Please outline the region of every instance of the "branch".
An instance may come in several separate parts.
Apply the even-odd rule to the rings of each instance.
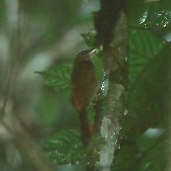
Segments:
[[[128,45],[127,42],[127,19],[125,14],[122,10],[119,14],[119,18],[116,23],[114,30],[114,37],[107,46],[105,44],[105,48],[103,52],[103,64],[105,73],[107,73],[108,77],[107,82],[108,80],[109,88],[106,97],[102,97],[103,92],[99,93],[102,95],[98,99],[95,108],[96,115],[95,116],[95,131],[93,135],[92,134],[92,139],[88,149],[89,165],[86,170],[91,170],[97,168],[101,171],[110,171],[115,156],[115,152],[119,145],[118,143],[118,139],[121,127],[122,127],[121,122],[125,109],[125,97],[127,86],[127,56],[126,54]],[[99,91],[103,91],[101,86]]]

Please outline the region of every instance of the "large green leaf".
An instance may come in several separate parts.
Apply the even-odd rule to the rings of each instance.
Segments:
[[[65,129],[61,131],[60,131],[53,137],[44,142],[44,150],[48,156],[49,159],[53,161],[58,165],[67,164],[79,164],[83,161],[85,156],[85,152],[82,144],[80,135],[79,130],[69,129]]]
[[[169,140],[167,133],[170,123],[169,124],[170,96],[170,85],[171,79],[169,69],[171,66],[171,44],[166,42],[164,39],[166,32],[170,32],[171,24],[171,1],[167,0],[153,2],[141,0],[136,2],[132,0],[129,4],[129,8],[128,12],[129,18],[129,60],[129,85],[127,97],[127,101],[128,115],[126,115],[122,124],[123,127],[120,136],[120,150],[116,153],[115,160],[113,164],[113,170],[118,171],[142,170],[143,171],[155,171],[166,170],[168,153],[169,153]],[[150,127],[156,128],[163,131],[159,137],[151,137],[144,134]]]
[[[44,79],[46,84],[49,86],[54,86],[58,88],[64,89],[65,88],[69,88],[70,86],[70,78],[72,70],[72,67],[69,65],[58,65],[55,67],[51,68],[48,70],[44,72],[36,72],[43,76]]]

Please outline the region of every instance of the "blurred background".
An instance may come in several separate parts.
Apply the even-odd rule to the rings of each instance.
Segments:
[[[64,0],[50,0],[52,1],[44,0],[0,0],[0,78],[1,82],[0,87],[0,104],[2,107],[2,114],[9,125],[15,125],[15,119],[19,120],[24,128],[26,129],[37,142],[43,145],[46,140],[60,130],[67,127],[71,128],[78,127],[79,124],[76,113],[72,107],[70,95],[70,89],[64,90],[46,86],[42,76],[36,73],[48,70],[50,68],[59,64],[63,64],[72,65],[72,62],[76,54],[87,47],[81,35],[82,33],[86,33],[93,30],[93,11],[97,11],[100,7],[99,0],[76,0],[72,1]],[[0,143],[2,143],[0,150],[0,170],[12,170],[19,169],[23,164],[21,155],[13,143],[11,143],[11,137],[6,129],[0,124]]]

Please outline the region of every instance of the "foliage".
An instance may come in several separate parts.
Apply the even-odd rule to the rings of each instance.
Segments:
[[[116,154],[112,169],[116,171],[141,170],[147,171],[162,170],[166,167],[166,150],[169,144],[167,135],[168,125],[167,119],[168,117],[168,111],[166,110],[169,97],[166,95],[169,91],[168,84],[170,78],[167,74],[170,62],[171,45],[166,40],[167,35],[171,25],[171,4],[168,0],[156,2],[148,2],[144,3],[142,0],[136,3],[136,9],[130,0],[128,4],[129,8],[128,12],[129,30],[129,82],[127,96],[127,102],[128,114],[124,120],[120,138],[121,148]],[[78,138],[79,129],[72,131],[68,130],[60,131],[55,137],[47,139],[44,148],[50,159],[57,164],[66,164],[70,163],[74,164],[78,161],[83,161],[82,155],[84,154],[81,143],[80,138]],[[70,66],[65,66],[59,65],[44,72],[40,72],[44,79],[47,85],[61,88],[70,89],[70,77],[72,69]],[[103,75],[102,71],[101,50],[94,54],[93,60],[96,66],[96,71],[99,82],[101,80]],[[91,49],[95,44],[94,35],[90,32],[83,35],[86,43]],[[154,137],[150,134],[145,134],[151,126],[159,131],[156,137]],[[93,113],[92,109],[90,107],[90,113]],[[162,129],[163,133],[159,134]],[[160,160],[159,156],[163,156]]]
[[[54,86],[62,89],[69,88],[70,88],[70,77],[72,69],[72,67],[68,65],[69,66],[65,65],[58,65],[58,66],[51,68],[47,71],[45,72],[35,72],[38,73],[43,76],[44,79],[46,84],[49,86]]]
[[[56,165],[71,164],[80,164],[80,162],[83,162],[85,153],[83,146],[83,145],[81,142],[80,135],[78,131],[79,130],[67,129],[66,130],[62,130],[55,135],[56,136],[49,138],[51,139],[47,139],[46,143],[44,145],[44,149],[47,154],[49,159],[53,161]]]
[[[124,121],[120,139],[121,147],[116,156],[115,161],[113,166],[113,170],[143,170],[147,171],[160,170],[165,170],[167,165],[167,159],[169,151],[169,148],[167,132],[169,128],[169,120],[168,122],[169,115],[168,102],[169,98],[167,94],[170,90],[168,85],[170,81],[169,73],[171,45],[165,39],[166,32],[170,27],[171,22],[170,15],[166,17],[171,9],[171,4],[166,7],[166,2],[154,2],[144,3],[139,1],[136,8],[130,8],[129,17],[129,27],[130,25],[129,34],[129,46],[130,50],[129,69],[129,86],[127,100],[128,115],[126,116]],[[151,134],[146,134],[150,128],[154,128],[157,132],[156,138]],[[162,134],[158,133],[162,130],[164,131]],[[159,159],[159,155],[162,157]]]
[[[95,47],[96,40],[95,37],[95,31],[92,30],[92,31],[85,33],[82,34],[82,38],[83,37],[85,42],[88,46],[88,47],[92,48]]]

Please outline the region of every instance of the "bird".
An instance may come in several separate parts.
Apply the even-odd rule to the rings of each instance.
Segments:
[[[82,140],[84,145],[87,145],[90,137],[91,133],[87,117],[87,109],[90,104],[92,98],[95,96],[96,92],[96,73],[95,66],[92,61],[92,55],[90,55],[94,52],[91,50],[84,50],[80,52],[79,52],[74,60],[73,64],[73,68],[71,76],[72,98],[72,103],[75,109],[79,115],[80,121],[80,125]]]

